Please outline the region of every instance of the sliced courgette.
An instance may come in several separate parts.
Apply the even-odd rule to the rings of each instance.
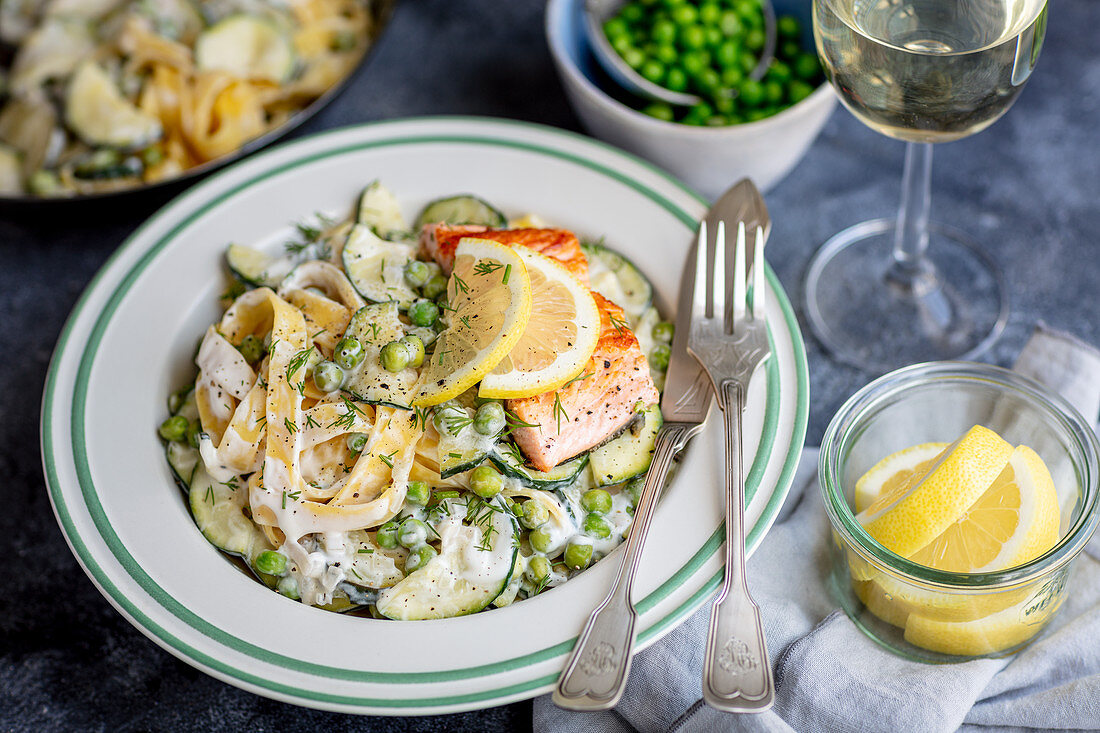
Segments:
[[[86,61],[80,65],[70,80],[66,95],[65,110],[65,120],[70,129],[85,142],[93,146],[103,146],[127,150],[144,148],[162,136],[163,128],[159,119],[140,110],[124,97],[109,74],[94,61]]]
[[[645,310],[638,321],[633,327],[634,332],[638,340],[641,350],[648,358],[658,344],[653,335],[654,326],[662,321],[656,308],[652,306]],[[667,372],[655,368],[650,361],[650,375],[655,387],[659,392],[663,392]]]
[[[491,228],[501,228],[506,226],[507,220],[501,212],[483,200],[471,195],[457,195],[432,201],[423,209],[417,218],[415,225],[417,231],[427,223],[444,223],[454,225],[482,225]]]
[[[404,276],[405,265],[415,256],[414,247],[408,244],[386,241],[378,237],[369,226],[359,224],[354,226],[348,236],[342,251],[342,258],[344,270],[355,289],[367,300],[374,302],[396,301],[402,309],[406,309],[418,296],[407,283]]]
[[[435,527],[442,540],[440,553],[396,585],[381,592],[376,607],[379,612],[388,618],[400,620],[421,620],[446,618],[470,614],[484,609],[505,591],[517,567],[518,541],[518,526],[514,516],[499,498],[486,502],[468,494],[465,499],[448,499],[446,514]]]
[[[20,152],[7,145],[0,144],[0,194],[9,195],[17,195],[23,193],[24,189],[22,178],[22,156]]]
[[[650,282],[628,258],[600,244],[583,244],[582,248],[587,256],[588,262],[590,287],[621,307],[629,318],[632,325],[636,323],[652,302],[653,288]]]
[[[243,79],[271,81],[278,84],[287,81],[294,73],[297,63],[292,37],[289,32],[270,19],[255,15],[241,14],[225,18],[201,33],[195,44],[195,57],[199,71],[221,70]]]
[[[438,447],[440,472],[441,478],[448,478],[457,474],[474,468],[483,462],[494,448],[496,441],[496,435],[483,435],[474,428],[473,421],[477,411],[459,406],[437,407],[436,426],[441,427]]]
[[[186,443],[172,441],[166,444],[167,461],[178,483],[185,488],[189,487],[194,476],[195,470],[200,461],[199,451]]]
[[[134,8],[137,12],[150,20],[157,34],[188,45],[192,44],[205,27],[205,20],[194,0],[139,0]]]
[[[405,332],[399,318],[396,302],[368,304],[356,312],[349,323],[345,336],[357,338],[364,348],[364,359],[347,376],[344,389],[360,401],[408,409],[413,388],[418,378],[418,371],[411,367],[396,373],[387,371],[381,364],[381,350],[387,344],[403,337]]]
[[[247,501],[247,489],[243,481],[239,479],[223,483],[212,478],[200,461],[194,470],[189,493],[189,504],[197,526],[207,540],[220,550],[242,557],[251,564],[260,552],[273,548],[262,531],[244,512]]]
[[[292,270],[294,266],[293,259],[286,257],[274,257],[254,248],[237,244],[230,244],[226,250],[226,262],[233,275],[243,282],[256,287],[265,286],[275,288]]]
[[[651,464],[657,433],[664,422],[659,406],[655,404],[647,408],[644,413],[644,421],[637,431],[630,430],[590,452],[590,465],[596,486],[606,486],[618,484],[645,473]]]
[[[548,490],[558,489],[572,484],[590,460],[588,454],[581,455],[560,464],[547,472],[538,471],[523,464],[518,455],[518,451],[513,451],[506,445],[497,442],[488,458],[504,475],[518,480],[527,487]]]
[[[361,194],[357,208],[356,217],[357,223],[367,226],[381,239],[395,241],[407,240],[411,238],[407,223],[404,219],[397,198],[378,181],[373,181]]]
[[[66,79],[95,50],[96,42],[91,25],[83,20],[70,18],[51,18],[45,20],[30,33],[20,47],[13,60],[8,81],[11,91],[15,96],[31,99],[43,96],[35,93],[48,81]]]

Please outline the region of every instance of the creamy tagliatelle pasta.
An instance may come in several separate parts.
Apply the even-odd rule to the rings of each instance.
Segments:
[[[361,57],[374,34],[375,8],[384,0],[3,0],[0,4],[0,41],[17,49],[1,78],[4,102],[0,112],[0,194],[67,196],[117,190],[169,179],[195,167],[233,153],[254,138],[276,128],[347,75]]]
[[[438,265],[418,259],[414,239],[390,194],[375,183],[365,193],[351,221],[299,225],[300,236],[277,255],[233,245],[226,256],[235,277],[224,316],[206,331],[196,356],[197,378],[170,399],[171,417],[160,427],[173,471],[186,488],[197,525],[215,546],[244,559],[260,580],[303,603],[339,611],[359,608],[394,619],[441,618],[506,605],[561,583],[615,547],[630,526],[636,492],[647,468],[660,410],[647,410],[611,440],[546,472],[532,470],[509,437],[517,418],[499,401],[477,399],[476,389],[436,407],[411,409],[407,396],[438,333],[447,327],[446,279]],[[586,245],[592,287],[632,304],[629,318],[660,379],[662,342],[670,333],[649,303],[648,284],[633,267],[601,245]],[[491,206],[471,197],[453,197],[428,206],[417,225],[442,212],[459,222],[501,227],[505,221]],[[415,298],[371,301],[381,287],[395,287],[393,271]],[[366,269],[353,266],[367,231],[380,264]]]

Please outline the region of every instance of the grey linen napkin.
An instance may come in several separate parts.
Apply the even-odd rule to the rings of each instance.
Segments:
[[[748,564],[749,584],[762,612],[777,688],[775,707],[765,714],[737,716],[716,711],[702,704],[700,685],[703,649],[711,604],[707,604],[674,631],[635,658],[625,696],[613,711],[586,714],[560,710],[544,695],[533,702],[534,731],[626,732],[799,731],[932,731],[978,728],[1000,730],[1100,728],[1100,534],[1078,559],[1070,580],[1070,593],[1060,613],[1037,641],[1012,658],[947,665],[928,665],[907,661],[881,649],[856,628],[831,599],[826,588],[828,525],[816,480],[817,448],[806,448],[783,512]],[[1100,408],[1100,351],[1040,324],[1016,363],[1016,370],[1053,388],[1094,421]]]

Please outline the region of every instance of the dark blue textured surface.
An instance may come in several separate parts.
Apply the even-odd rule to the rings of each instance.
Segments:
[[[65,318],[83,287],[117,244],[151,212],[150,204],[127,205],[92,221],[87,214],[27,222],[0,221],[0,476],[0,546],[4,583],[0,598],[0,731],[145,730],[507,731],[529,729],[529,704],[431,719],[363,719],[299,709],[242,692],[199,673],[147,641],[107,604],[77,566],[53,520],[41,475],[37,437],[39,400],[50,352]],[[1100,1],[1060,0],[1051,9],[1047,40],[1038,68],[1014,109],[987,132],[937,149],[934,173],[934,217],[967,231],[996,255],[1006,270],[1013,299],[1011,322],[989,360],[1009,365],[1037,319],[1100,343],[1100,42]],[[542,34],[542,4],[536,0],[409,0],[400,7],[374,58],[342,97],[305,128],[311,132],[357,121],[429,114],[478,114],[516,118],[578,129],[555,76]],[[806,158],[767,198],[775,222],[768,256],[795,302],[801,297],[800,277],[814,248],[838,230],[865,218],[889,215],[896,205],[904,146],[876,134],[840,110]],[[812,403],[808,440],[816,442],[839,403],[873,376],[829,361],[809,338]]]

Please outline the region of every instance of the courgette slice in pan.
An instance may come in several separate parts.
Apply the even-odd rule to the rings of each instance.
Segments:
[[[17,195],[22,193],[24,189],[22,178],[22,155],[15,149],[7,145],[0,144],[0,194],[9,195]]]
[[[150,20],[157,34],[188,45],[192,44],[205,27],[206,23],[194,0],[141,0],[135,5],[134,10]]]
[[[356,211],[356,223],[368,226],[382,240],[400,241],[410,240],[412,236],[402,214],[396,197],[378,181],[373,181],[361,194]]]
[[[518,565],[518,525],[514,516],[498,497],[487,502],[467,494],[465,499],[447,499],[447,516],[440,521],[436,528],[443,541],[440,553],[394,586],[381,591],[376,607],[379,612],[388,618],[400,620],[421,620],[446,618],[470,614],[484,609],[505,591]]]
[[[347,374],[344,389],[357,400],[375,404],[382,404],[408,410],[412,391],[418,377],[417,369],[408,368],[396,373],[387,371],[381,364],[381,350],[386,344],[404,337],[405,331],[399,318],[396,302],[370,304],[354,313],[344,336],[357,338],[363,346],[364,357],[360,364]]]
[[[597,486],[606,486],[618,484],[645,473],[650,467],[657,434],[664,422],[659,406],[655,404],[646,409],[644,422],[637,431],[628,430],[618,437],[591,451],[590,462],[593,478]]]
[[[518,480],[527,487],[545,490],[552,490],[573,484],[590,459],[587,453],[564,462],[546,472],[538,471],[523,464],[512,451],[498,442],[489,456],[490,461],[505,475]]]
[[[199,71],[221,70],[243,79],[260,80],[283,83],[293,76],[298,61],[290,34],[270,19],[254,15],[240,14],[225,18],[203,32],[195,42],[195,57]]]
[[[66,95],[65,120],[70,129],[85,142],[93,146],[102,146],[128,150],[144,148],[161,137],[163,133],[162,125],[158,119],[140,110],[123,97],[110,75],[94,61],[84,61],[70,79]]]
[[[355,289],[367,300],[374,302],[396,301],[403,311],[418,297],[404,278],[405,265],[415,257],[413,245],[386,241],[380,238],[366,225],[358,224],[350,231],[342,251],[342,259],[345,272]]]
[[[454,225],[482,225],[491,228],[502,228],[506,226],[506,217],[498,210],[483,200],[471,195],[457,195],[432,201],[422,210],[414,225],[417,231],[427,223],[444,223]]]
[[[632,325],[636,323],[652,302],[653,288],[650,282],[628,258],[600,244],[583,244],[582,248],[588,259],[590,287],[623,308]]]

